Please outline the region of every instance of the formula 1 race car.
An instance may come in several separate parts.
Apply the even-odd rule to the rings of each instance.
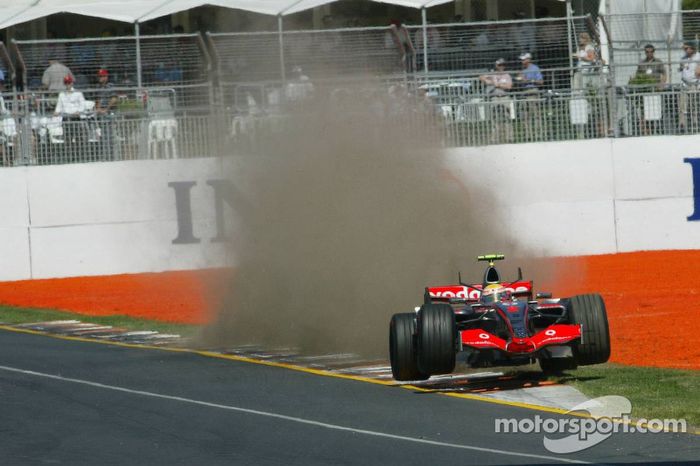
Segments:
[[[397,380],[425,380],[432,375],[452,373],[455,368],[457,354],[462,352],[468,366],[481,367],[529,364],[537,360],[545,373],[555,373],[581,366],[606,362],[610,354],[609,329],[604,301],[599,294],[589,294],[553,299],[550,293],[538,293],[533,296],[533,282],[523,280],[520,267],[516,281],[503,282],[495,266],[495,261],[505,259],[503,254],[478,255],[478,261],[487,261],[488,265],[481,284],[465,284],[459,274],[459,285],[429,287],[425,289],[424,302],[415,312],[395,314],[390,322],[390,357],[393,376]]]

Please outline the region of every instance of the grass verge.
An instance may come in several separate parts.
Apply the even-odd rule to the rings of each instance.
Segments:
[[[190,337],[195,335],[199,327],[194,325],[172,323],[153,320],[135,318],[122,315],[98,316],[90,316],[66,311],[46,309],[23,308],[7,306],[0,306],[0,323],[9,324],[16,324],[60,320],[76,320],[132,330],[151,330],[169,334],[178,334],[184,337]]]
[[[689,425],[696,429],[700,428],[700,371],[626,366],[608,363],[600,365],[580,367],[576,370],[567,372],[552,379],[562,383],[572,385],[591,398],[608,395],[617,395],[626,397],[632,402],[632,418],[661,419],[685,419]]]

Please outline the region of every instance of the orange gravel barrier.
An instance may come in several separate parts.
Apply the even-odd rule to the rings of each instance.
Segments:
[[[655,251],[552,259],[557,269],[557,282],[550,290],[560,296],[591,292],[601,293],[607,305],[612,339],[612,362],[632,365],[700,369],[700,251]],[[119,314],[171,322],[199,324],[212,320],[219,297],[231,279],[231,270],[215,269],[210,270],[22,281],[0,283],[0,303],[14,306],[63,309],[89,315],[104,315]]]
[[[231,278],[231,271],[223,269],[86,277],[0,282],[0,303],[15,306],[66,310],[87,315],[122,315],[177,323],[200,324],[209,322],[214,316],[221,292]]]
[[[700,369],[700,251],[696,250],[680,251],[650,251],[557,259],[563,283],[554,290],[557,294],[566,295],[590,292],[600,292],[606,303],[610,325],[612,352],[611,361],[629,365]]]

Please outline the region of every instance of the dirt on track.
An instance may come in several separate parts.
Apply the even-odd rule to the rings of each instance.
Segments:
[[[612,342],[612,361],[628,365],[664,367],[700,370],[700,251],[656,251],[549,259],[555,263],[559,275],[548,283],[535,284],[539,291],[551,291],[560,296],[592,292],[601,293],[607,305]],[[63,309],[87,315],[106,315],[119,314],[171,322],[201,324],[211,322],[223,285],[229,283],[231,271],[208,270],[147,274],[22,281],[0,283],[0,303],[26,307]]]

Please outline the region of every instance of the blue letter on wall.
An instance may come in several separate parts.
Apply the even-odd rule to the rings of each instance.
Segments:
[[[689,221],[700,221],[700,158],[684,158],[684,162],[690,164],[692,168],[693,181],[694,187],[693,193],[694,199],[694,211],[692,215],[686,218]]]

